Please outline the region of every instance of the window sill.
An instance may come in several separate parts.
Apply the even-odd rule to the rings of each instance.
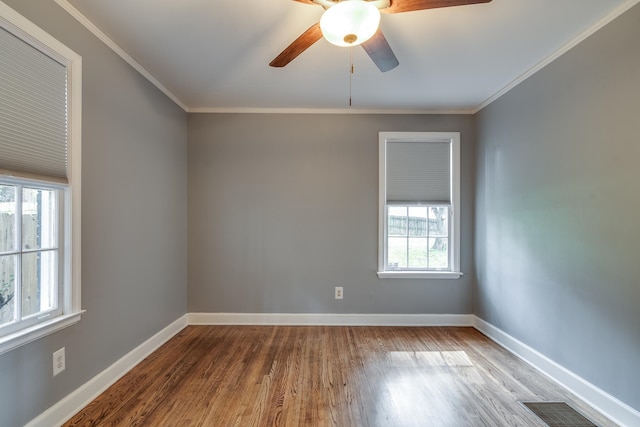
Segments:
[[[79,322],[84,311],[59,316],[50,320],[2,337],[0,337],[0,355],[21,346],[29,343]]]
[[[382,271],[377,273],[379,278],[411,279],[456,279],[460,278],[464,274],[461,272],[435,271]]]

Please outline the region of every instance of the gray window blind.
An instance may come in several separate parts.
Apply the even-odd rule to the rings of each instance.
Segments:
[[[451,142],[413,142],[388,141],[386,147],[386,194],[387,202],[428,202],[451,203]]]
[[[0,168],[2,173],[19,176],[33,176],[67,182],[67,68],[42,52],[4,29],[0,28]]]

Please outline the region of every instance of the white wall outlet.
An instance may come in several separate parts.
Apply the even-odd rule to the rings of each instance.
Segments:
[[[55,376],[65,370],[65,349],[64,347],[60,349],[53,353],[53,376]]]
[[[343,287],[335,287],[335,299],[338,300],[342,300],[343,298]]]

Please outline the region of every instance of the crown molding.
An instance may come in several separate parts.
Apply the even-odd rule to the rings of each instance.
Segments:
[[[244,113],[257,114],[405,114],[403,115],[412,114],[430,115],[439,114],[458,114],[467,115],[474,114],[474,110],[470,109],[397,109],[337,108],[215,108],[200,107],[196,108],[188,108],[187,113],[236,113],[240,114]]]
[[[640,2],[640,0],[627,0],[610,13],[599,20],[586,30],[568,42],[549,56],[538,63],[505,86],[474,109],[472,110],[472,114],[475,114],[501,97],[515,87],[539,71],[589,37]]]
[[[188,107],[175,95],[170,91],[146,69],[109,37],[103,32],[84,15],[66,0],[56,0],[54,1],[100,40],[104,43],[149,81],[186,112],[188,112]]]
[[[397,109],[337,108],[261,108],[189,107],[184,103],[123,49],[104,33],[83,14],[66,0],[55,0],[55,2],[122,58],[179,106],[187,113],[226,113],[249,114],[425,114],[459,114],[472,115],[477,113],[501,97],[515,87],[542,69],[640,2],[640,0],[627,0],[611,12],[547,57],[526,71],[474,108],[446,109]]]

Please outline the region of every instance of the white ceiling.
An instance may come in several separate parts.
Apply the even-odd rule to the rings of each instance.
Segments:
[[[268,63],[306,29],[318,21],[323,11],[322,7],[286,0],[55,0],[90,27],[95,26],[133,59],[133,65],[146,70],[161,88],[188,111],[222,111],[276,109],[349,109],[350,77],[350,49],[335,47],[322,39],[284,68],[269,68]],[[412,12],[382,16],[381,27],[400,63],[396,69],[382,74],[360,47],[353,48],[354,73],[350,84],[354,110],[474,111],[634,4],[640,0],[494,0],[490,3]]]

